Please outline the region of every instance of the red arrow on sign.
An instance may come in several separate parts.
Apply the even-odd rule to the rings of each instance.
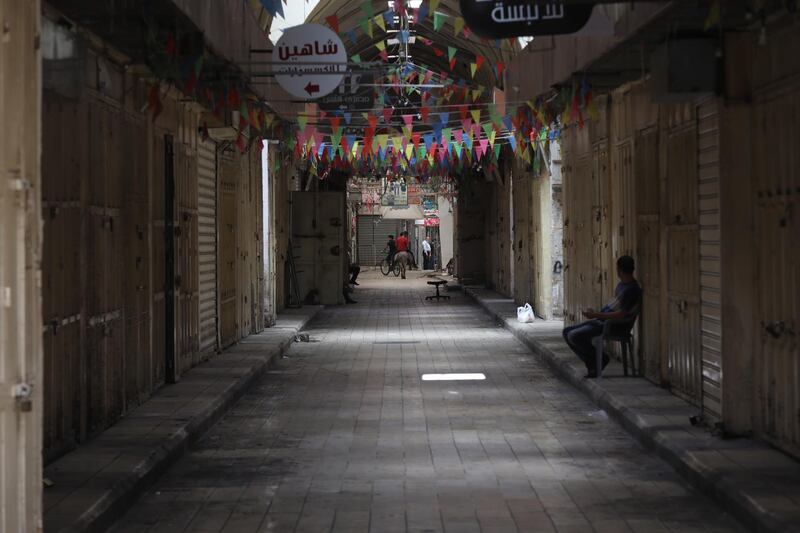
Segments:
[[[304,89],[309,95],[311,95],[316,92],[319,92],[319,85],[313,85],[309,82]]]

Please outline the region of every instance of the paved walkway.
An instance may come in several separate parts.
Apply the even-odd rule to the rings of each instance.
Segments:
[[[800,462],[763,442],[746,438],[721,438],[713,435],[705,425],[691,426],[689,418],[700,413],[700,409],[642,378],[623,377],[622,364],[613,360],[600,380],[584,380],[585,367],[565,344],[561,335],[562,321],[538,321],[532,324],[520,324],[516,319],[516,303],[487,289],[468,288],[467,292],[496,320],[507,328],[564,379],[586,394],[641,442],[652,449],[705,494],[713,494],[717,500],[754,530],[769,532],[800,532]]]
[[[46,532],[102,531],[115,521],[148,486],[221,416],[266,369],[272,360],[278,357],[288,349],[296,335],[320,308],[309,306],[280,314],[275,326],[244,339],[232,348],[186,372],[177,384],[161,387],[152,397],[94,439],[45,467],[44,477],[53,483],[43,490],[44,528]]]
[[[418,279],[399,280],[366,273],[354,296],[360,304],[323,310],[307,328],[312,342],[294,344],[287,357],[265,374],[213,428],[112,529],[117,532],[226,531],[240,533],[261,531],[372,532],[637,531],[743,531],[738,524],[710,500],[692,489],[664,462],[647,451],[580,392],[559,379],[525,347],[463,294],[455,294],[449,303],[424,302],[423,297],[433,291]],[[485,381],[421,381],[422,373],[483,372]]]

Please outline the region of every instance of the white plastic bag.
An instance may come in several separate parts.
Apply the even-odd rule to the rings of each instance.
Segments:
[[[517,308],[517,318],[519,322],[524,323],[530,323],[535,321],[535,316],[532,308],[530,304],[526,303],[525,305]]]

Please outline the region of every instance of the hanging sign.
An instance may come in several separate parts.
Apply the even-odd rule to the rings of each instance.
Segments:
[[[347,52],[341,40],[330,28],[317,24],[305,24],[285,29],[273,50],[272,57],[276,80],[291,95],[301,98],[316,98],[327,95],[339,86],[347,70]]]
[[[405,207],[409,205],[408,200],[408,192],[406,183],[403,181],[388,182],[381,197],[381,206]]]
[[[320,108],[327,111],[369,110],[373,107],[375,98],[374,82],[374,78],[372,74],[348,73],[336,89],[332,92],[316,101]]]
[[[577,32],[588,22],[593,8],[592,4],[567,3],[562,0],[549,2],[530,0],[460,0],[460,7],[462,15],[470,29],[481,37],[495,39],[522,36],[535,36],[565,34]]]

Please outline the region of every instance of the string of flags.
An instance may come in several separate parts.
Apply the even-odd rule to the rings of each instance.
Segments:
[[[261,139],[283,137],[289,130],[288,124],[279,117],[254,93],[241,81],[227,78],[224,74],[224,68],[208,64],[207,59],[203,54],[185,56],[181,54],[175,33],[168,33],[165,44],[159,42],[150,31],[147,44],[150,68],[156,80],[149,84],[144,108],[151,116],[153,123],[164,109],[162,98],[170,86],[178,87],[186,98],[191,98],[211,110],[216,117],[222,120],[228,112],[234,111],[238,112],[237,136],[233,144],[243,153]],[[204,72],[220,68],[216,75],[203,76]],[[205,124],[200,128],[205,138],[209,132]]]
[[[574,125],[581,128],[585,125],[585,116],[596,121],[599,114],[590,85],[584,80],[550,102],[528,101],[508,114],[500,114],[494,104],[488,104],[486,109],[461,106],[456,110],[433,113],[424,118],[413,114],[400,114],[398,128],[391,124],[392,110],[384,108],[382,114],[360,113],[359,126],[363,126],[363,135],[356,135],[352,114],[343,120],[338,114],[322,111],[316,116],[302,115],[298,116],[298,127],[285,143],[297,159],[309,161],[309,168],[332,168],[365,174],[389,172],[397,176],[416,176],[426,180],[461,174],[466,169],[478,163],[489,169],[498,166],[503,155],[516,157],[529,164],[536,173],[541,165],[542,150],[537,148],[561,137],[562,128]],[[422,124],[429,126],[424,131],[414,130]],[[384,118],[384,126],[379,125],[380,118]],[[317,125],[308,123],[312,117]]]

